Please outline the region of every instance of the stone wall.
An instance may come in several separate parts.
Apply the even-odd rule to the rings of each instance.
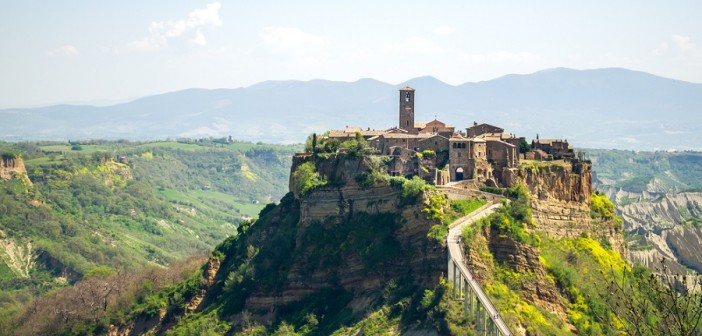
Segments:
[[[487,151],[487,160],[493,164],[497,171],[504,167],[515,167],[518,162],[517,151],[515,146],[505,142],[488,140],[486,145]]]
[[[418,142],[418,146],[421,151],[426,150],[432,150],[436,152],[447,150],[449,147],[449,139],[440,135],[436,135],[427,139],[422,139]]]

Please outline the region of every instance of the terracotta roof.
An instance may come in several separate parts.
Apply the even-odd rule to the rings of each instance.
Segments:
[[[473,125],[467,128],[468,129],[475,128],[481,126],[487,126],[498,129],[504,130],[505,129],[496,126],[484,123],[480,123],[482,124]]]
[[[366,131],[361,131],[360,133],[364,136],[376,136],[381,135],[386,133],[385,131],[379,130],[368,130]]]
[[[328,136],[334,138],[354,137],[357,132],[364,136],[375,136],[380,135],[386,133],[386,131],[378,130],[363,130],[359,128],[347,128],[344,130],[331,130]]]
[[[392,139],[398,139],[405,138],[403,139],[411,138],[415,138],[416,136],[411,134],[397,133],[387,133],[382,135],[383,138]]]
[[[414,89],[408,86],[403,87],[405,88],[400,89],[400,91],[415,91]]]
[[[386,133],[382,135],[385,138],[393,139],[394,138],[416,139],[420,139],[427,138],[433,136],[433,134],[423,133],[425,134],[414,134],[394,133]]]
[[[435,137],[439,137],[444,139],[448,139],[447,138],[438,134],[429,134],[431,135],[420,140],[420,142],[423,141],[431,139]]]
[[[516,147],[515,145],[499,140],[491,139],[487,139],[487,142],[495,142],[500,143],[507,146],[512,147]]]
[[[392,128],[387,130],[386,133],[408,133],[408,131],[406,130],[395,127]]]
[[[354,135],[351,133],[347,133],[343,131],[337,130],[331,130],[328,135],[330,137],[349,137]]]
[[[467,141],[471,140],[471,139],[461,136],[454,136],[450,138],[449,141]]]
[[[437,119],[434,119],[434,120],[427,122],[424,124],[428,124],[436,122],[441,124],[445,126],[443,127],[449,128],[454,127],[444,122]]]

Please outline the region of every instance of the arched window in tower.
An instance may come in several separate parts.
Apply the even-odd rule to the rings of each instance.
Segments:
[[[408,91],[405,96],[405,100],[406,102],[410,102],[410,94]]]

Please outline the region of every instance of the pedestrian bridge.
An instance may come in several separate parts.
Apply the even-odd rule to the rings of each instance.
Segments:
[[[513,335],[500,315],[466,265],[463,259],[463,252],[460,244],[461,234],[464,227],[472,224],[477,220],[490,214],[501,205],[493,200],[481,208],[451,224],[447,238],[448,252],[448,280],[453,285],[451,294],[453,298],[462,301],[465,314],[473,314],[475,321],[475,327],[478,335]]]

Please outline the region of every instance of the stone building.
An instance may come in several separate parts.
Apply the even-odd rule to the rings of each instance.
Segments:
[[[551,156],[553,159],[574,158],[573,149],[568,143],[567,140],[555,139],[538,139],[538,138],[532,141],[532,150],[540,150]]]
[[[414,105],[414,100],[415,90],[408,86],[407,87],[400,89],[399,102],[399,128],[404,130],[411,134],[417,134],[418,132],[415,126]]]
[[[509,175],[509,171],[517,167],[520,159],[520,143],[525,140],[509,133],[505,133],[503,128],[484,123],[480,124],[474,122],[472,126],[466,128],[464,133],[437,119],[427,122],[415,122],[415,90],[409,86],[399,89],[399,126],[386,130],[373,130],[347,126],[344,130],[335,130],[328,133],[327,138],[336,139],[342,142],[354,138],[359,134],[381,155],[391,156],[391,162],[388,173],[394,176],[419,176],[439,185],[449,181],[473,180],[492,186],[504,185],[503,176]],[[572,157],[572,148],[568,146],[567,141],[550,139],[542,140],[537,139],[532,142],[533,151],[525,154],[523,158],[541,159],[548,155],[550,159]],[[417,154],[430,149],[435,154],[428,157]]]
[[[378,130],[372,130],[368,129],[364,130],[362,128],[354,127],[347,127],[343,130],[331,130],[327,136],[328,138],[332,138],[337,139],[342,142],[348,140],[356,138],[356,133],[359,133],[367,140],[373,137],[386,133],[388,131]]]
[[[471,138],[479,136],[488,133],[493,133],[500,134],[504,132],[504,129],[491,125],[483,123],[484,124],[479,124],[476,122],[474,122],[473,126],[466,128],[466,135]]]
[[[437,152],[445,151],[449,146],[449,138],[443,135],[439,134],[431,134],[428,137],[420,139],[418,143],[419,151],[430,150]]]
[[[415,127],[418,133],[438,134],[446,138],[450,138],[455,132],[455,127],[449,125],[436,119],[426,123],[415,123]]]
[[[488,179],[492,171],[488,164],[486,150],[486,141],[479,138],[467,138],[459,133],[453,136],[449,141],[449,160],[451,181],[471,180],[474,179],[481,181]]]

